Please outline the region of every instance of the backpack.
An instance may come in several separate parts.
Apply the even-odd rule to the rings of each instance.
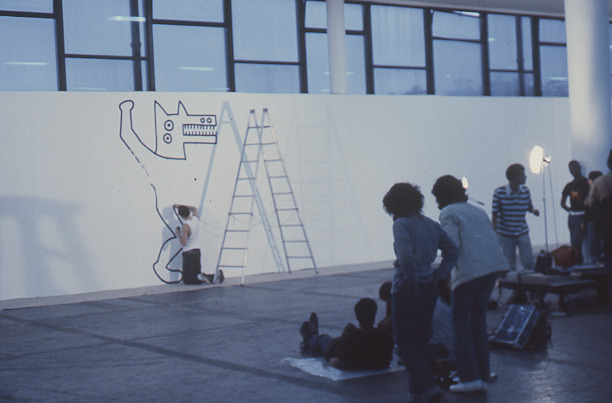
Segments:
[[[541,349],[546,348],[551,341],[552,332],[552,328],[551,324],[548,319],[548,314],[544,311],[538,309],[540,314],[526,344],[525,348],[530,349]]]

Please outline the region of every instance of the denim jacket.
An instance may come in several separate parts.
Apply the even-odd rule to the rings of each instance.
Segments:
[[[459,252],[458,248],[438,223],[420,214],[414,216],[397,218],[393,224],[394,246],[396,257],[394,264],[394,269],[392,287],[392,294],[406,287],[415,288],[419,284],[427,283],[440,280],[448,277],[452,268],[457,263]],[[438,249],[442,250],[442,260],[438,269],[434,271],[432,264],[436,258]]]

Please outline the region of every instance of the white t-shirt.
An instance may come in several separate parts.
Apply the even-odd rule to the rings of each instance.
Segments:
[[[191,231],[191,235],[187,239],[186,245],[183,248],[184,251],[187,251],[200,248],[199,241],[200,222],[197,218],[193,218],[185,221],[185,223],[189,226]]]

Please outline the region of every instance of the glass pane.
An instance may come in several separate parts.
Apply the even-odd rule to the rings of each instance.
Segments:
[[[225,41],[224,28],[162,25],[154,25],[153,29],[154,43],[156,91],[204,91],[223,92],[228,91],[226,74]],[[189,44],[189,46],[177,46],[177,44]]]
[[[103,1],[93,0],[63,0],[65,43],[65,52],[71,54],[113,55],[128,56],[132,54],[131,43],[131,20],[128,0],[107,0]]]
[[[481,52],[480,45],[471,43],[453,41],[437,40],[434,43],[434,59],[435,93],[442,95],[482,95],[482,81]]]
[[[299,82],[299,71],[298,66],[255,64],[238,63],[235,65],[236,87],[236,92],[263,93],[300,93]]]
[[[308,78],[308,93],[330,93],[329,65],[328,60],[328,51],[327,34],[309,33],[306,36],[307,66]]]
[[[308,28],[313,28],[326,29],[327,27],[326,5],[324,1],[307,1],[306,5],[305,26]]]
[[[347,66],[347,79],[348,93],[353,94],[366,94],[365,72],[364,49],[364,45],[363,36],[359,35],[347,35],[346,40]]]
[[[149,90],[148,85],[148,77],[147,62],[142,60],[141,65],[141,69],[142,87],[143,91],[145,91]]]
[[[294,62],[298,61],[297,42],[297,30],[295,2],[283,0],[232,0],[232,10],[235,59],[242,60],[277,61]]]
[[[363,6],[358,4],[344,4],[345,18],[345,28],[348,30],[363,30]]]
[[[479,13],[465,12],[448,12],[434,11],[433,20],[433,35],[437,37],[464,39],[480,39],[480,30]]]
[[[609,53],[610,57],[610,61],[611,71],[610,78],[611,92],[612,90],[612,24],[609,24],[609,39],[611,46],[610,44],[610,49]]]
[[[542,91],[544,96],[568,96],[568,84],[567,57],[566,48],[563,46],[541,46],[541,60],[542,82]]]
[[[539,24],[539,38],[541,42],[545,42],[566,43],[566,38],[565,25],[564,21],[560,20],[547,19],[541,18]]]
[[[306,6],[306,12],[305,27],[310,28],[327,29],[327,16],[326,5],[324,1],[307,1]],[[344,4],[345,20],[345,28],[348,30],[363,30],[363,9],[361,5],[355,4]]]
[[[56,57],[56,50],[54,26],[54,21],[49,19],[0,17],[0,37],[3,43],[0,47],[0,90],[9,91],[25,90],[30,91],[58,91]]]
[[[80,59],[66,58],[67,91],[134,91],[133,65],[132,61],[120,60]]]
[[[372,18],[372,35],[373,59],[375,65],[406,66],[412,66],[425,67],[425,51],[423,11],[421,10],[402,7],[372,6],[371,10]]]
[[[393,69],[377,68],[374,70],[375,90],[376,95],[402,95],[427,94],[426,70],[410,69]]]
[[[523,95],[530,96],[534,96],[533,74],[523,74],[522,77],[523,82],[521,82],[521,75],[518,73],[494,72],[491,75],[491,92],[493,96],[519,96]]]
[[[504,15],[488,15],[488,29],[489,35],[488,42],[489,46],[490,66],[493,69],[510,69],[515,70],[518,68],[517,57],[516,17]]]
[[[531,17],[521,17],[522,36],[523,42],[523,47],[524,69],[527,70],[533,70],[533,61],[532,44],[532,40]]]
[[[0,10],[7,11],[37,12],[44,12],[53,13],[53,0],[29,0],[25,1],[9,0],[0,0]]]
[[[153,18],[158,19],[183,20],[192,21],[220,22],[224,22],[223,4],[223,0],[209,0],[205,1],[199,0],[155,0],[153,3]]]

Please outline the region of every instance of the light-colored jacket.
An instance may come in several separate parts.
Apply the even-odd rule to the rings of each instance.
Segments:
[[[457,202],[449,205],[442,209],[440,215],[440,221],[443,228],[459,248],[459,259],[451,273],[452,289],[480,277],[496,272],[505,272],[510,270],[497,234],[494,232],[491,221],[484,210],[467,202]]]

